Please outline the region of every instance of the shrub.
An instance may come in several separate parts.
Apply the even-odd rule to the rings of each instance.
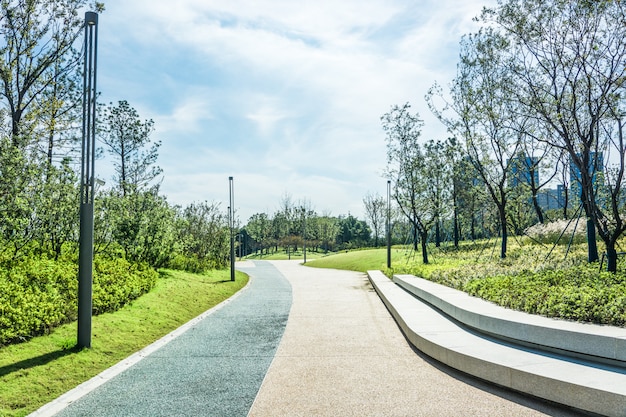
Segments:
[[[0,345],[23,341],[35,336],[47,333],[60,324],[75,320],[77,315],[77,297],[78,285],[76,264],[72,262],[30,258],[26,258],[18,262],[6,263],[0,266],[0,322]],[[140,265],[132,264],[122,259],[107,260],[96,258],[94,262],[93,287],[93,313],[97,314],[118,309],[149,290],[155,285],[158,274],[153,269]]]
[[[572,220],[559,220],[549,223],[540,224],[540,223],[534,225],[525,230],[525,234],[538,242],[545,244],[553,244],[558,242],[560,244],[568,244],[572,238],[572,234],[574,234],[573,243],[582,243],[586,242],[586,221],[578,219],[580,221]]]
[[[621,326],[626,325],[626,276],[598,271],[597,264],[577,266],[565,269],[546,269],[534,272],[526,271],[513,275],[504,275],[500,274],[483,278],[470,278],[462,289],[469,293],[508,308],[551,317],[602,324]]]

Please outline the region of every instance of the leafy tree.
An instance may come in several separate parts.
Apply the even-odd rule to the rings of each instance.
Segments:
[[[32,108],[38,97],[59,81],[63,75],[76,70],[78,57],[73,48],[76,40],[82,32],[83,20],[78,12],[87,4],[85,0],[52,1],[48,0],[33,0],[27,1],[1,0],[0,5],[0,35],[4,40],[0,49],[0,94],[8,109],[10,116],[12,144],[16,147],[25,146],[39,118]],[[94,10],[103,11],[103,4],[93,4]]]
[[[209,269],[224,268],[228,265],[230,257],[229,242],[229,233],[227,216],[220,210],[220,206],[216,203],[203,202],[191,204],[178,213],[177,239],[182,245],[181,251],[186,260],[185,269],[198,272]]]
[[[447,214],[451,197],[450,188],[452,176],[451,167],[447,162],[445,150],[446,150],[446,142],[431,140],[424,145],[424,159],[425,169],[429,174],[429,183],[426,190],[426,196],[430,202],[434,218],[435,234],[435,246],[439,247],[442,239],[441,232],[441,225]]]
[[[0,237],[4,242],[10,257],[15,258],[19,257],[21,253],[35,238],[36,224],[37,220],[34,214],[35,197],[38,193],[36,188],[41,186],[34,180],[39,177],[41,173],[40,166],[26,150],[14,147],[10,137],[0,136],[0,196]]]
[[[434,210],[428,194],[432,181],[419,140],[423,123],[418,114],[410,114],[410,103],[406,103],[402,106],[393,105],[389,113],[384,114],[381,118],[383,129],[386,133],[387,151],[387,161],[386,176],[392,179],[393,196],[397,203],[400,210],[411,224],[413,231],[413,248],[417,251],[418,233],[421,243],[423,263],[428,263],[428,257],[426,248],[428,234],[438,215]]]
[[[36,232],[41,249],[53,255],[54,260],[58,260],[62,252],[63,246],[67,243],[76,241],[78,228],[78,206],[77,202],[79,191],[77,186],[78,182],[76,174],[71,168],[69,159],[65,159],[59,167],[46,164],[47,168],[45,172],[46,180],[41,180],[42,187],[34,214],[40,220],[40,229]]]
[[[114,156],[115,179],[124,197],[133,192],[143,190],[156,178],[162,173],[162,169],[155,164],[158,157],[158,149],[162,143],[156,141],[148,148],[150,144],[150,137],[155,123],[151,120],[141,121],[137,111],[129,105],[128,101],[119,101],[117,106],[109,105],[104,112],[101,140],[106,146],[110,154]]]
[[[368,220],[374,235],[374,246],[379,247],[379,239],[382,234],[383,233],[386,221],[386,207],[387,205],[384,198],[378,194],[374,194],[368,193],[363,200],[364,207],[367,220]]]
[[[350,247],[354,248],[366,245],[370,239],[371,231],[365,221],[360,220],[350,214],[346,217],[339,219],[338,223],[339,229],[338,241],[345,247]]]
[[[250,217],[246,226],[246,230],[250,237],[258,244],[258,247],[263,255],[263,249],[268,250],[272,232],[272,223],[267,213],[256,213]]]
[[[506,258],[508,232],[507,225],[507,206],[510,190],[507,183],[507,177],[511,171],[512,162],[521,145],[521,138],[525,133],[525,127],[520,127],[517,118],[517,111],[509,98],[511,94],[510,87],[513,83],[510,72],[503,61],[503,52],[509,46],[505,39],[494,35],[490,29],[486,29],[464,38],[461,44],[461,60],[457,68],[457,75],[451,86],[452,102],[447,102],[443,97],[441,89],[437,84],[430,90],[427,96],[431,110],[448,128],[450,132],[463,139],[465,144],[465,153],[498,210],[500,226],[501,242],[500,258]],[[443,108],[437,108],[433,101],[436,95],[444,100]]]
[[[331,217],[329,213],[316,217],[314,224],[315,228],[314,232],[326,252],[333,249],[334,243],[337,239],[340,232],[339,223],[337,217]]]
[[[621,1],[551,0],[509,0],[500,2],[496,8],[485,9],[481,19],[509,41],[508,57],[512,63],[509,67],[515,72],[517,88],[513,91],[527,114],[548,126],[555,134],[547,137],[537,135],[536,139],[544,141],[568,154],[570,162],[580,174],[580,199],[588,220],[588,260],[598,260],[595,233],[596,228],[607,248],[609,270],[616,271],[616,241],[626,229],[626,225],[621,214],[623,158],[621,127],[624,101],[623,89],[626,78],[626,22],[625,5]],[[608,146],[619,156],[608,194],[612,202],[605,206],[597,199],[596,168],[600,165],[598,157]]]

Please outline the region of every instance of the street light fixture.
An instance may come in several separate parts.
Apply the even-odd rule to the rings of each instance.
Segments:
[[[229,218],[230,240],[230,273],[231,281],[235,281],[235,261],[234,238],[234,188],[233,178],[231,175],[229,178]]]
[[[82,156],[80,198],[80,225],[79,248],[78,283],[78,317],[77,346],[81,348],[86,347],[91,347],[92,291],[93,253],[93,234],[94,212],[93,206],[96,181],[94,173],[95,155],[96,107],[97,34],[98,14],[94,12],[86,12],[84,28],[84,54],[82,124]]]
[[[391,268],[391,238],[390,215],[390,204],[391,186],[391,182],[389,179],[387,182],[387,219],[386,223],[387,253],[387,268]]]

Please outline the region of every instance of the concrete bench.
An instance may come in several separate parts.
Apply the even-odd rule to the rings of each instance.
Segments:
[[[504,342],[468,328],[425,301],[421,300],[390,280],[379,271],[368,271],[370,281],[410,342],[419,350],[437,360],[463,372],[511,389],[588,412],[609,416],[626,416],[626,372],[624,368],[582,360],[578,360],[552,353]]]
[[[504,308],[466,293],[411,275],[395,275],[393,281],[408,291],[460,322],[479,331],[502,338],[571,356],[601,361],[619,366],[626,366],[626,328],[596,325],[549,318]]]

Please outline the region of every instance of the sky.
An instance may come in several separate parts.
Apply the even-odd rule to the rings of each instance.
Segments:
[[[335,216],[351,214],[364,220],[363,198],[368,194],[386,196],[386,145],[380,117],[394,106],[408,102],[424,121],[423,140],[447,138],[445,127],[430,113],[423,97],[435,81],[446,87],[455,74],[461,36],[478,29],[472,18],[478,15],[484,5],[493,5],[493,0],[184,0],[106,0],[106,10],[99,15],[98,40],[98,89],[105,104],[126,100],[145,119],[154,119],[153,140],[161,141],[158,164],[164,170],[161,191],[171,204],[184,206],[198,201],[219,202],[225,211],[229,200],[229,176],[233,176],[235,209],[242,225],[255,213],[275,214],[286,195],[295,203],[307,202],[316,212]],[[112,174],[111,162],[106,159],[96,162],[96,172],[105,177]]]

